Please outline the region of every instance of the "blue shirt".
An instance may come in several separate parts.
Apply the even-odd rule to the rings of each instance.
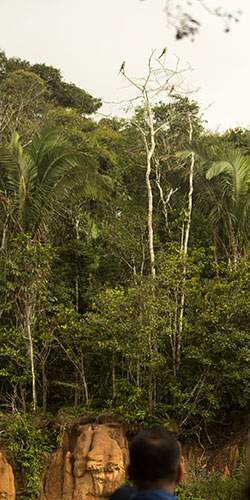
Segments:
[[[177,500],[175,496],[171,493],[168,491],[160,489],[147,489],[145,490],[141,490],[132,495],[130,500]]]

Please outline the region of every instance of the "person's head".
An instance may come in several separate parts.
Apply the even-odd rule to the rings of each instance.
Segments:
[[[158,427],[140,432],[132,441],[130,449],[130,463],[128,470],[130,477],[138,489],[151,488],[160,488],[172,490],[180,480],[181,473],[180,456],[180,447],[173,433],[162,427]]]

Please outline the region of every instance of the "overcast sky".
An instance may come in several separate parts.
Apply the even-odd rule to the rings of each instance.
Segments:
[[[191,97],[198,101],[208,128],[222,130],[237,126],[250,128],[249,92],[250,86],[250,63],[249,59],[250,39],[250,0],[216,0],[215,4],[225,5],[228,10],[242,10],[239,24],[232,23],[231,33],[225,34],[223,24],[220,20],[201,11],[198,5],[196,13],[203,20],[203,28],[193,43],[189,40],[175,41],[175,31],[168,26],[164,9],[167,0],[1,0],[1,14],[0,49],[5,50],[7,57],[16,56],[34,63],[45,63],[60,69],[65,80],[74,83],[96,97],[100,97],[107,102],[120,101],[133,96],[134,92],[124,84],[122,75],[117,76],[121,63],[125,59],[127,74],[134,77],[146,76],[148,58],[152,49],[156,49],[156,55],[160,54],[164,46],[168,47],[166,63],[171,67],[174,63],[174,53],[178,56],[183,67],[189,62],[193,69],[191,73],[186,75],[186,87],[201,89]],[[121,112],[119,108],[106,104],[103,109],[104,113],[114,112],[118,117]]]

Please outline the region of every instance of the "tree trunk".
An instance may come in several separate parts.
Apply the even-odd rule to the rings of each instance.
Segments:
[[[177,344],[177,368],[179,368],[180,363],[180,359],[182,339],[183,325],[183,321],[185,302],[185,296],[186,274],[187,271],[185,258],[187,254],[190,231],[192,210],[193,198],[193,184],[194,162],[194,153],[191,153],[191,158],[189,176],[189,184],[188,203],[187,218],[184,236],[183,240],[183,244],[182,253],[184,258],[183,273],[183,282],[181,299],[180,304],[180,309],[179,324]],[[189,136],[189,140],[191,144],[192,138],[192,124],[191,119],[189,119],[190,131]]]
[[[148,228],[149,248],[151,268],[151,274],[154,279],[155,276],[155,256],[154,252],[153,229],[153,196],[151,183],[150,179],[151,169],[151,163],[155,148],[155,133],[154,129],[152,112],[150,102],[146,90],[145,91],[145,100],[147,108],[149,122],[150,132],[150,148],[147,147],[147,160],[146,179],[146,183],[148,199]]]
[[[20,387],[20,392],[21,396],[22,406],[23,413],[26,413],[27,409],[26,404],[26,392],[23,387],[22,385],[18,386]]]
[[[75,375],[75,382],[74,399],[74,406],[77,407],[78,405],[78,393],[79,389],[78,378],[78,374],[76,370]]]
[[[75,304],[76,312],[79,312],[79,270],[77,265],[76,279],[75,284]],[[79,218],[77,218],[75,226],[76,230],[76,238],[78,242],[80,237],[79,234],[79,226],[80,222]]]
[[[4,224],[3,229],[1,245],[1,250],[4,251],[6,246],[6,242],[7,226],[8,216],[7,214],[6,220]]]
[[[88,388],[85,373],[84,363],[82,350],[81,353],[81,374],[84,390],[85,397],[86,403],[87,408],[89,405],[89,401]]]
[[[77,269],[77,272],[75,284],[75,307],[77,314],[79,311],[79,273]]]
[[[31,330],[31,323],[32,309],[30,305],[26,305],[26,316],[25,320],[26,326],[26,331],[28,336],[29,342],[29,350],[31,367],[32,383],[32,387],[33,407],[34,411],[36,411],[37,407],[36,385],[35,370],[34,361],[33,342]]]
[[[47,380],[45,366],[45,359],[42,359],[41,361],[42,379],[42,410],[44,415],[46,414],[47,406]]]

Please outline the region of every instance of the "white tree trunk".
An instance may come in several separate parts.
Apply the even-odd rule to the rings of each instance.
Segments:
[[[183,276],[183,283],[180,307],[179,326],[177,348],[177,368],[179,367],[180,363],[181,346],[182,340],[183,325],[183,321],[185,302],[185,296],[186,274],[187,271],[185,259],[188,251],[188,246],[190,231],[192,211],[193,197],[193,185],[194,163],[194,153],[191,153],[191,158],[189,174],[189,182],[188,203],[187,218],[184,236],[182,246],[182,253],[184,257]],[[192,138],[192,123],[190,118],[189,121],[190,128],[189,135],[189,140],[191,144]]]
[[[26,316],[25,320],[26,322],[26,328],[29,341],[29,345],[30,361],[31,365],[32,385],[33,406],[34,411],[36,411],[37,407],[36,385],[35,370],[34,361],[33,342],[31,330],[31,323],[32,309],[30,305],[26,305]]]
[[[151,274],[154,279],[155,276],[155,256],[154,251],[153,228],[153,196],[151,182],[150,183],[151,165],[152,157],[154,153],[155,149],[155,134],[153,120],[152,111],[149,99],[146,90],[144,92],[147,109],[150,131],[150,148],[147,147],[147,160],[146,179],[146,183],[148,199],[148,229],[149,247],[151,270]]]

